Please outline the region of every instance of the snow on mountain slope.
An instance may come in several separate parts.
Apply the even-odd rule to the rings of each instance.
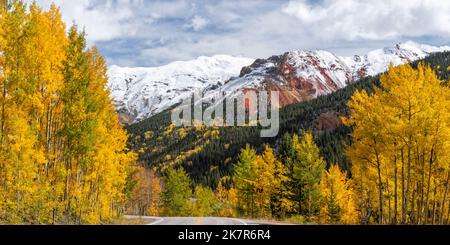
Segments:
[[[398,44],[394,47],[374,50],[363,56],[346,57],[342,57],[343,60],[353,72],[356,77],[371,75],[373,76],[386,71],[391,63],[395,66],[415,61],[424,58],[432,53],[438,52],[449,51],[450,47],[446,46],[437,47],[428,45],[420,44],[410,41],[404,43]]]
[[[200,57],[192,61],[178,62],[174,62],[164,66],[151,68],[127,68],[115,66],[111,66],[108,70],[108,85],[117,110],[121,116],[121,120],[127,122],[133,122],[142,120],[167,109],[178,103],[184,98],[191,95],[194,90],[202,90],[208,87],[220,86],[226,81],[234,76],[238,76],[242,67],[251,64],[254,60],[249,58],[235,57],[224,55],[217,55],[212,57]]]
[[[352,73],[344,62],[330,52],[322,51],[303,51],[299,50],[285,53],[284,55],[273,56],[268,59],[258,59],[251,65],[242,69],[241,75],[237,78],[233,78],[217,91],[217,90],[206,91],[205,99],[209,100],[213,98],[217,98],[217,94],[225,93],[229,96],[233,96],[237,91],[256,90],[262,89],[280,92],[280,104],[283,106],[330,93],[346,86],[352,79]]]
[[[280,105],[283,106],[303,101],[333,92],[366,76],[379,74],[386,71],[391,63],[396,66],[403,64],[412,62],[424,58],[430,54],[436,52],[450,51],[450,46],[435,47],[427,45],[423,45],[412,42],[405,42],[407,43],[398,44],[394,47],[379,49],[372,51],[363,56],[345,57],[338,56],[326,51],[293,51],[277,56],[273,56],[267,59],[258,59],[252,65],[243,68],[240,77],[232,79],[225,84],[220,90],[220,92],[226,91],[228,97],[239,91],[267,89],[280,92]],[[206,91],[206,98],[217,98],[217,91]]]
[[[122,120],[126,122],[137,122],[165,110],[178,103],[196,90],[203,90],[206,100],[215,99],[224,93],[228,96],[234,96],[237,91],[258,90],[264,89],[280,91],[280,105],[283,106],[315,98],[335,91],[366,76],[379,74],[386,71],[391,63],[396,66],[424,58],[434,52],[450,51],[450,46],[437,47],[409,42],[405,42],[392,47],[374,50],[362,56],[344,57],[337,56],[327,51],[307,51],[297,50],[274,56],[267,59],[257,59],[239,58],[223,55],[219,55],[211,57],[200,57],[195,60],[183,62],[175,62],[165,66],[152,68],[124,68],[113,66],[108,71],[110,91]]]

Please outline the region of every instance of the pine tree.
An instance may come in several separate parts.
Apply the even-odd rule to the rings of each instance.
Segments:
[[[255,201],[256,195],[256,170],[254,167],[254,162],[256,161],[257,157],[255,150],[248,145],[242,150],[237,163],[234,168],[233,182],[238,194],[238,208],[241,213],[245,216],[251,216],[253,217],[256,213]]]
[[[293,200],[294,194],[292,186],[292,179],[290,173],[289,166],[280,162],[281,161],[276,161],[275,164],[274,174],[275,180],[275,184],[273,188],[273,193],[271,199],[271,205],[272,213],[275,217],[282,218],[282,219],[295,210],[295,201]]]
[[[315,144],[313,140],[313,135],[310,133],[305,133],[302,137],[302,141],[299,141],[298,136],[294,135],[293,139],[293,143],[296,154],[293,163],[293,179],[297,188],[298,188],[297,200],[299,200],[299,212],[309,217],[313,216],[318,212],[319,206],[319,186],[320,179],[325,168],[325,162],[321,156],[319,149]]]
[[[279,154],[280,159],[282,159],[289,168],[292,168],[292,162],[294,158],[295,160],[295,150],[293,144],[293,138],[287,133],[283,135],[283,136],[280,147]]]
[[[335,224],[340,222],[341,218],[341,209],[337,201],[336,195],[333,190],[330,195],[327,197],[326,198],[326,210],[328,218],[328,223],[333,223]]]
[[[189,211],[188,206],[191,204],[189,199],[192,195],[191,185],[191,181],[189,177],[183,168],[176,169],[169,169],[164,179],[164,189],[162,193],[162,197],[163,205],[165,209],[164,211],[166,214],[171,216],[176,215],[187,215],[186,211]]]

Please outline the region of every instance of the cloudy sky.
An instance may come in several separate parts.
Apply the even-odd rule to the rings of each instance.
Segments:
[[[75,22],[86,29],[89,43],[97,45],[107,58],[109,65],[132,66],[156,66],[179,60],[188,60],[203,55],[225,54],[257,58],[263,58],[290,50],[299,49],[313,50],[322,49],[334,52],[341,55],[361,54],[371,49],[392,45],[407,40],[436,45],[450,45],[450,1],[434,0],[256,0],[173,0],[53,0],[61,9],[64,20],[69,23]],[[47,9],[52,0],[36,0],[41,5]]]

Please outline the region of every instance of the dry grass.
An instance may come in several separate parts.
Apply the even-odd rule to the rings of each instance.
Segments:
[[[112,224],[117,225],[145,225],[158,220],[154,218],[135,217],[123,217]]]

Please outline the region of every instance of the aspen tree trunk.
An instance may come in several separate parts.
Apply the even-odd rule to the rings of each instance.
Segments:
[[[405,206],[406,204],[405,210],[406,208],[405,212],[408,212],[408,202],[410,201],[409,196],[410,196],[411,182],[411,150],[410,145],[408,145],[407,168],[407,176],[406,185],[405,202]],[[410,143],[411,142],[407,143],[410,144]],[[406,215],[406,213],[404,214]],[[406,220],[406,216],[405,217]]]
[[[436,198],[437,186],[435,186],[433,196],[433,204],[432,219],[432,225],[435,225],[436,211],[437,208],[436,207],[437,201],[436,203]]]
[[[311,214],[311,198],[312,200],[311,195],[311,189],[309,189],[308,192],[308,216],[312,215]]]
[[[405,171],[404,152],[404,148],[401,149],[402,168],[402,174],[401,172],[402,178],[402,212],[401,223],[404,224],[406,223],[406,211],[407,205],[406,201],[405,184]]]
[[[383,199],[383,186],[381,172],[381,164],[380,160],[379,155],[376,149],[375,148],[375,152],[377,164],[378,183],[379,195],[379,206],[380,218],[379,223],[382,224],[384,223],[384,219],[383,204],[384,204]],[[376,146],[376,141],[374,141],[374,142]]]
[[[299,194],[298,192],[299,201],[298,199],[299,205],[299,213],[302,214],[302,203],[301,196],[303,191],[301,185],[299,188]]]
[[[420,190],[420,195],[421,195],[418,208],[418,223],[419,225],[422,224],[424,213],[424,208],[425,190],[424,186],[425,180],[425,174],[426,170],[425,169],[425,164],[424,157],[421,162],[422,174],[421,173]]]
[[[450,220],[450,201],[449,199],[448,206],[447,217],[446,221],[446,225],[448,225]]]
[[[79,166],[80,158],[78,154],[75,160],[75,172],[74,189],[79,191],[75,192],[78,193],[79,193],[82,187],[81,181],[81,174],[79,168]],[[80,202],[80,198],[79,194],[75,194],[74,213],[77,216],[76,219],[79,223],[81,218],[81,217],[77,211],[78,210],[76,209],[81,207]]]
[[[367,209],[364,204],[364,199],[365,201],[364,195],[364,191],[363,193],[364,187],[363,182],[361,178],[360,183],[360,193],[361,191],[360,200],[361,200],[359,203],[360,209],[362,214],[360,218],[360,222],[363,224],[367,224],[369,219],[368,215],[367,214]],[[367,206],[369,205],[369,201],[367,201]]]
[[[411,212],[410,219],[410,224],[414,224],[416,221],[416,214],[414,212],[415,208],[416,194],[418,195],[418,183],[416,183],[416,189],[413,188],[412,191],[411,205],[411,209],[410,214]],[[414,186],[414,185],[415,184],[411,185]],[[413,183],[415,183],[414,181]]]
[[[380,167],[381,166],[377,165],[378,176],[379,190],[379,202],[380,202],[379,206],[380,218],[379,223],[382,224],[383,224],[383,215],[384,217],[383,208],[383,188],[382,184],[381,175]]]
[[[393,223],[396,224],[398,223],[397,216],[397,212],[398,212],[397,208],[398,206],[398,185],[397,181],[398,183],[397,162],[397,156],[395,156],[394,159],[394,212]]]
[[[430,221],[428,221],[429,217],[429,199],[431,184],[431,176],[434,151],[434,146],[431,150],[430,156],[428,173],[427,188],[426,198],[425,215],[425,219],[424,221],[426,224]]]
[[[66,168],[65,187],[64,199],[66,202],[66,219],[69,224],[70,218],[71,201],[70,192],[70,187],[71,169],[71,154],[69,154],[69,159],[66,160]]]
[[[6,95],[6,80],[4,80],[3,85],[3,95],[2,100],[3,98],[2,105],[2,115],[0,129],[1,130],[0,135],[0,146],[3,146],[4,142],[5,126],[5,120],[6,118],[5,113]]]
[[[449,186],[450,177],[450,173],[449,171],[447,175],[447,179],[446,181],[444,194],[441,205],[440,210],[440,217],[439,224],[443,224],[444,219],[445,205],[447,197]]]
[[[415,200],[415,202],[417,205],[417,210],[415,215],[415,219],[413,224],[420,224],[421,222],[421,213],[422,215],[421,206],[422,206],[421,201],[421,193],[422,183],[419,181],[417,181],[416,191],[417,193],[417,200]]]
[[[387,219],[388,217],[387,223],[392,223],[391,208],[391,195],[389,185],[389,181],[390,180],[386,179],[386,188],[387,194],[389,198],[388,199],[388,215]]]
[[[405,203],[405,221],[406,219],[406,213],[408,209],[408,205],[410,192],[411,184],[411,153],[412,149],[411,148],[412,137],[413,136],[409,135],[407,146],[407,177],[406,184]],[[411,103],[412,102],[408,101],[408,122],[409,128],[411,128],[412,112],[411,113],[412,108]]]
[[[15,181],[15,188],[18,189],[17,186],[21,184],[20,181],[21,176],[20,173],[20,160],[16,161],[16,177],[17,179]],[[21,209],[20,204],[21,198],[20,191],[18,190],[16,190],[16,208],[17,208],[16,212],[17,212]],[[19,160],[20,158],[20,153],[19,155]]]

